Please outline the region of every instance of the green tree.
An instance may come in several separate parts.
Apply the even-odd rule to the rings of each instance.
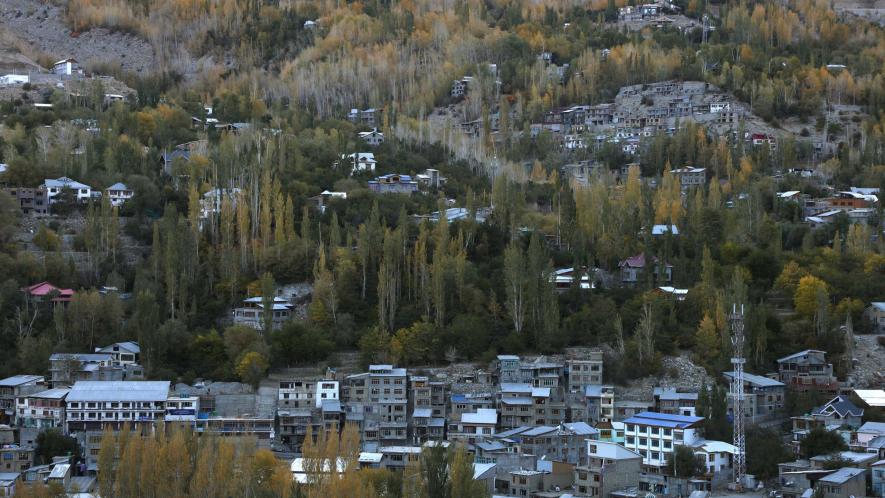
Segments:
[[[835,453],[847,449],[847,445],[838,432],[830,431],[820,427],[814,427],[802,440],[800,444],[800,453],[802,457],[807,459],[818,455]]]
[[[237,365],[236,372],[243,382],[250,384],[256,390],[264,377],[269,367],[268,361],[263,354],[251,350],[244,355]]]
[[[75,438],[64,435],[59,429],[53,428],[40,432],[37,437],[35,453],[35,461],[39,464],[51,463],[52,457],[70,455],[77,459],[80,455],[80,446]]]
[[[790,461],[795,458],[783,443],[781,436],[777,431],[767,428],[757,427],[747,433],[746,443],[747,451],[747,471],[761,480],[769,479],[778,475],[778,469],[777,464]]]
[[[680,478],[690,478],[703,472],[703,468],[690,447],[680,446],[675,447],[674,452],[669,455],[668,462],[668,470],[670,474]]]

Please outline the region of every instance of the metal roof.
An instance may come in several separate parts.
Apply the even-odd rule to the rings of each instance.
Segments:
[[[829,475],[819,479],[820,482],[824,482],[838,484],[842,484],[854,478],[859,475],[861,475],[865,472],[863,469],[848,467],[844,467]]]
[[[79,381],[74,384],[67,398],[67,402],[92,401],[164,401],[169,397],[170,381]]]
[[[699,417],[660,413],[647,411],[635,415],[625,420],[624,423],[629,424],[634,424],[674,428],[689,428],[703,421],[704,417]]]
[[[17,375],[0,380],[0,387],[15,387],[27,384],[32,383],[40,382],[44,380],[44,376],[32,375]]]
[[[815,353],[826,354],[824,351],[808,349],[803,351],[786,356],[777,360],[778,364],[779,363],[790,360],[797,359],[801,357],[806,356],[811,353]]]
[[[55,388],[28,395],[27,397],[31,398],[52,399],[62,399],[70,392],[70,388]]]
[[[783,387],[784,384],[776,380],[766,377],[754,374],[744,373],[744,379],[745,381],[758,387]],[[727,371],[722,374],[730,379],[734,376],[734,371]]]
[[[489,409],[479,408],[476,413],[463,413],[461,416],[461,423],[487,424],[497,424],[497,411],[494,409]]]

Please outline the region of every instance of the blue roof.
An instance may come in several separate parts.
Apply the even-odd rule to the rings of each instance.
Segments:
[[[703,417],[690,416],[652,412],[647,411],[635,415],[623,421],[624,423],[629,424],[649,425],[654,426],[676,428],[689,428],[703,421]]]

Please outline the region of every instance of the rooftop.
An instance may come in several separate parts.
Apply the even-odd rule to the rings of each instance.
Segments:
[[[0,387],[15,387],[28,384],[40,382],[44,380],[44,376],[32,375],[17,375],[0,380]]]
[[[783,387],[784,384],[776,380],[766,377],[754,374],[744,373],[744,380],[749,383],[757,387]],[[727,371],[722,374],[730,379],[734,376],[734,371]]]
[[[820,479],[819,481],[836,484],[841,484],[845,483],[859,475],[861,475],[865,472],[863,469],[848,467],[844,467],[831,474]]]
[[[624,420],[624,424],[633,424],[654,426],[676,428],[681,429],[693,427],[703,421],[703,417],[687,416],[682,415],[666,414],[648,411],[642,412]]]
[[[479,408],[476,413],[463,413],[461,416],[461,423],[486,424],[497,424],[497,411],[494,409]]]
[[[168,398],[170,387],[170,381],[77,381],[72,388],[67,398],[67,402],[88,401],[164,401]]]

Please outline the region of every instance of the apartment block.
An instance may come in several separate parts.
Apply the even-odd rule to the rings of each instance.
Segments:
[[[668,460],[675,450],[675,446],[692,446],[701,439],[697,431],[704,419],[700,417],[664,414],[653,412],[643,412],[625,420],[625,447],[642,455],[644,468],[647,472],[660,473],[666,466]]]
[[[643,458],[640,454],[615,443],[598,441],[587,441],[586,445],[587,463],[576,468],[575,485],[578,494],[588,496],[606,498],[610,496],[612,492],[625,488],[638,487]]]

